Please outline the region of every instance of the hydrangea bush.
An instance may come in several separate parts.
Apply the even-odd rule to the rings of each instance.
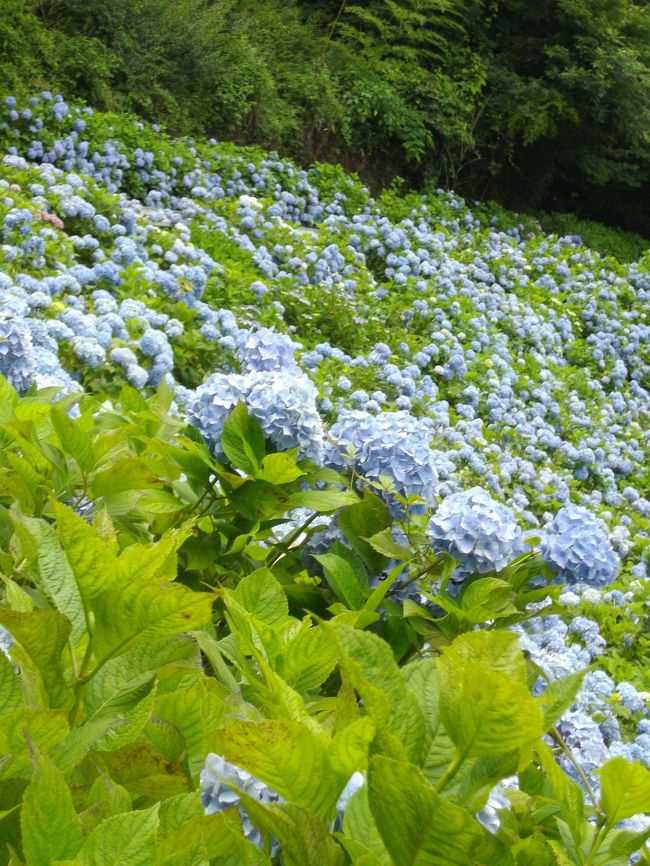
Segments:
[[[105,863],[118,857],[164,866],[222,863],[342,866],[359,862],[613,865],[645,857],[650,790],[647,555],[649,543],[650,257],[626,265],[588,250],[575,239],[503,230],[453,193],[376,201],[355,181],[252,149],[170,138],[133,118],[96,113],[46,92],[25,101],[10,97],[0,109],[0,569],[0,864]]]

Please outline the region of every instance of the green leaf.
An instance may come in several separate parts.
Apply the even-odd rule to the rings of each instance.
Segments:
[[[125,788],[133,798],[140,796],[150,798],[155,801],[162,800],[180,793],[186,793],[188,789],[188,781],[183,759],[169,758],[158,749],[142,740],[124,746],[117,751],[107,752],[102,755],[102,761],[111,777],[118,784]],[[182,746],[182,738],[179,738]]]
[[[326,579],[337,598],[351,610],[360,610],[364,604],[368,588],[366,579],[362,579],[350,564],[344,558],[333,553],[327,553],[319,555],[313,555],[314,559],[318,561],[323,567]]]
[[[125,813],[107,818],[91,832],[85,841],[78,856],[82,866],[149,866],[156,861],[158,814],[159,804],[145,810]]]
[[[329,513],[335,511],[344,506],[353,504],[358,502],[358,497],[355,493],[342,491],[323,490],[321,491],[304,491],[291,495],[290,500],[290,508],[298,508],[298,507],[310,509],[318,513]]]
[[[70,703],[70,691],[63,675],[61,657],[70,633],[70,623],[64,616],[54,611],[34,611],[28,612],[16,611],[0,608],[0,622],[13,636],[15,643],[11,651],[12,657],[20,667],[26,666],[38,675],[45,696],[52,708],[64,707]]]
[[[257,828],[278,840],[282,850],[282,856],[285,866],[343,866],[344,855],[342,850],[327,832],[322,822],[310,811],[291,804],[277,805],[266,805],[242,793],[241,799],[243,807]]]
[[[58,502],[53,502],[52,507],[61,544],[65,555],[83,598],[89,601],[97,594],[103,590],[110,579],[111,570],[115,568],[115,559],[110,546],[99,537],[94,527],[90,525],[70,508]]]
[[[562,810],[562,816],[570,830],[572,838],[576,846],[580,846],[584,833],[584,795],[581,788],[567,776],[558,764],[548,746],[541,742],[536,746],[538,756],[547,778],[551,785],[554,797],[560,805]]]
[[[501,618],[516,613],[516,608],[512,602],[513,590],[509,583],[493,577],[480,579],[471,583],[463,593],[460,600],[460,604],[465,620],[473,624],[480,624],[489,620]]]
[[[303,627],[289,643],[276,660],[276,668],[279,674],[295,689],[300,692],[308,691],[316,688],[324,682],[335,667],[337,659],[337,653],[336,646],[330,635],[325,632],[320,626],[310,627],[307,621],[307,628]]]
[[[223,701],[212,691],[208,689],[204,681],[200,681],[196,685],[164,693],[158,696],[155,706],[156,717],[170,721],[182,735],[191,776],[195,782],[205,762],[205,756],[209,751],[209,745],[220,722],[224,709]]]
[[[391,529],[386,529],[366,538],[367,541],[373,550],[379,553],[386,559],[396,559],[401,562],[409,559],[412,555],[411,549],[394,541]]]
[[[347,779],[344,775],[335,773],[328,756],[328,743],[324,735],[319,735],[303,724],[295,721],[277,720],[250,722],[233,718],[225,724],[222,734],[223,747],[226,758],[261,779],[291,803],[308,808],[322,817],[328,817]]]
[[[601,788],[601,803],[607,818],[607,827],[611,828],[619,822],[636,814],[650,812],[650,770],[637,763],[631,763],[621,757],[615,757],[606,762],[600,770]]]
[[[94,601],[95,625],[93,636],[96,653],[104,657],[124,652],[132,642],[167,636],[170,637],[187,632],[205,625],[211,620],[213,597],[210,593],[195,592],[183,586],[170,583],[162,584],[155,580],[138,580],[112,586],[105,592],[97,596]]]
[[[4,714],[0,728],[0,756],[11,756],[5,764],[0,761],[0,779],[10,779],[21,773],[30,763],[30,755],[28,749],[28,743],[44,752],[48,752],[68,734],[69,728],[65,715],[59,711],[49,710],[16,710]]]
[[[528,681],[526,663],[517,638],[513,633],[505,631],[495,631],[479,630],[461,635],[453,643],[450,651],[461,665],[464,661],[482,663],[488,670],[505,675],[524,684]]]
[[[372,542],[368,539],[391,526],[391,516],[386,506],[377,496],[367,491],[362,500],[342,510],[337,519],[338,525],[358,555],[372,574],[377,574],[386,566],[386,556],[380,551],[373,549]]]
[[[0,649],[0,715],[9,711],[18,709],[23,705],[19,678],[12,664]]]
[[[286,452],[280,452],[266,455],[263,459],[261,469],[256,473],[256,477],[275,485],[287,484],[292,482],[305,475],[305,472],[298,467],[294,459]]]
[[[544,720],[544,726],[546,730],[554,725],[564,712],[574,704],[576,696],[582,684],[586,671],[579,671],[561,679],[551,681],[537,700],[541,707]]]
[[[278,624],[288,619],[288,602],[285,594],[280,584],[270,570],[263,568],[255,571],[241,579],[233,594],[242,606],[259,621],[272,625]]]
[[[385,847],[371,812],[368,797],[368,787],[366,783],[352,797],[349,801],[344,814],[343,825],[343,833],[338,837],[356,864],[360,856],[367,858],[363,862],[371,866],[392,866],[392,861]]]
[[[436,794],[415,766],[380,756],[371,758],[368,785],[369,804],[377,827],[395,866],[480,866],[506,866],[513,863],[512,858],[492,835],[487,832],[470,814]]]
[[[250,416],[244,403],[240,401],[233,411],[228,416],[224,424],[221,439],[221,445],[231,465],[251,475],[256,473],[265,455],[264,435],[258,422]]]
[[[73,421],[66,413],[56,406],[52,406],[50,415],[52,423],[60,442],[62,450],[76,461],[83,473],[88,473],[94,466],[93,443],[91,435],[83,430],[79,421]]]
[[[405,679],[397,665],[389,645],[374,634],[357,630],[334,621],[326,627],[332,630],[338,642],[341,655],[341,669],[361,697],[366,712],[374,721],[382,747],[385,751],[414,760],[420,760],[425,738],[425,723],[421,706],[416,696],[408,689]]]
[[[32,565],[34,577],[38,587],[58,611],[66,617],[71,624],[71,637],[76,647],[86,629],[82,599],[73,571],[66,557],[54,527],[40,519],[25,517],[14,510],[12,518],[25,557]]]
[[[446,729],[463,757],[498,755],[520,748],[537,740],[544,730],[542,714],[525,687],[497,673],[484,670],[481,664],[467,664],[462,669],[440,664],[441,714]]]
[[[180,636],[172,639],[161,638],[134,645],[131,650],[105,664],[91,680],[82,687],[82,698],[88,719],[98,719],[128,711],[150,691],[155,673],[163,670],[167,666],[173,666],[176,670],[199,671],[199,662],[196,642],[192,637]]]
[[[81,726],[72,730],[63,741],[59,743],[50,751],[50,755],[58,769],[65,773],[70,772],[80,763],[93,748],[110,730],[123,724],[122,720],[117,716],[109,716],[101,719],[88,722]]]
[[[52,860],[70,859],[76,856],[82,844],[82,832],[81,823],[75,811],[71,793],[63,775],[37,747],[32,747],[34,770],[33,778],[25,792],[21,814],[21,826],[24,851],[28,866],[49,866]]]

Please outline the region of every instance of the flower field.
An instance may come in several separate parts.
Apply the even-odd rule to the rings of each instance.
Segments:
[[[629,264],[587,248],[577,236],[546,236],[532,220],[446,193],[372,196],[356,179],[325,163],[304,170],[274,154],[212,141],[177,140],[127,115],[101,114],[44,91],[25,102],[8,96],[0,109],[0,865],[201,866],[391,866],[607,866],[650,861],[650,581],[650,254]]]

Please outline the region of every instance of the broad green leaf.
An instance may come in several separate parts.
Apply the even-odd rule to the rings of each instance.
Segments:
[[[444,651],[438,663],[438,674],[440,686],[440,714],[446,730],[463,758],[504,754],[534,742],[544,731],[543,717],[540,707],[530,694],[525,683],[525,666],[517,642],[509,639],[515,636],[491,631],[464,634]]]
[[[586,671],[579,671],[561,679],[551,681],[538,699],[543,714],[545,730],[552,727],[564,712],[573,705],[582,684]]]
[[[512,858],[492,835],[487,832],[470,814],[437,795],[415,766],[380,756],[371,758],[368,785],[369,804],[377,827],[395,866],[488,866],[506,866],[513,863]]]
[[[391,525],[391,519],[386,505],[374,494],[367,492],[362,500],[342,510],[337,518],[337,524],[359,556],[372,574],[377,574],[386,566],[386,555],[372,546],[370,539]]]
[[[344,506],[356,503],[359,499],[357,495],[351,492],[327,490],[317,491],[310,491],[309,490],[293,494],[290,498],[290,508],[305,508],[310,509],[318,513],[329,513],[335,511]]]
[[[269,569],[259,569],[242,578],[234,591],[233,595],[247,611],[260,621],[272,625],[279,624],[288,618],[288,603],[285,593],[275,577]]]
[[[177,576],[177,552],[188,537],[190,530],[189,526],[182,528],[168,530],[162,539],[153,544],[133,544],[122,551],[117,561],[115,580],[121,582],[128,582],[147,579],[162,582],[172,582]]]
[[[453,642],[451,649],[447,649],[444,653],[450,653],[460,664],[464,661],[484,664],[486,669],[509,677],[522,683],[526,683],[527,679],[526,663],[517,638],[513,633],[505,631],[495,631],[477,630],[462,635]]]
[[[57,768],[66,774],[76,767],[106,734],[111,730],[122,725],[122,720],[116,716],[109,716],[98,720],[87,722],[83,725],[72,730],[63,741],[59,743],[50,751],[50,755]]]
[[[209,750],[209,743],[214,737],[214,733],[221,720],[223,712],[223,701],[212,691],[207,688],[205,682],[199,682],[196,686],[176,690],[159,695],[156,700],[155,709],[156,716],[172,723],[183,736],[190,772],[195,782],[205,762],[205,756]]]
[[[498,619],[516,613],[516,608],[512,602],[513,592],[511,585],[497,578],[482,578],[470,584],[462,595],[460,601],[460,606],[463,612],[462,616],[467,621],[473,624],[480,624],[489,620]]]
[[[268,859],[251,843],[244,838],[241,832],[241,822],[237,808],[206,816],[197,795],[193,793],[172,798],[162,803],[159,814],[160,824],[158,836],[158,863],[162,866],[169,866],[196,862],[202,864],[209,858],[211,862],[233,866],[262,866],[269,863]],[[200,859],[187,859],[188,855],[193,858],[198,854]]]
[[[171,760],[158,749],[143,741],[125,745],[119,750],[102,754],[102,761],[112,779],[127,790],[132,797],[143,796],[158,801],[188,791],[189,783],[182,760]]]
[[[0,779],[9,779],[15,777],[31,764],[28,748],[28,743],[44,752],[48,752],[68,735],[69,727],[65,716],[61,711],[47,710],[16,710],[4,714],[0,726],[0,756],[11,756],[6,763],[0,762]]]
[[[56,520],[59,537],[66,559],[73,574],[81,595],[89,603],[91,599],[105,588],[115,567],[115,559],[109,546],[98,535],[96,530],[70,508],[58,502],[52,502],[52,509]]]
[[[409,690],[388,644],[374,634],[357,630],[334,621],[327,626],[336,637],[341,655],[341,668],[362,699],[365,712],[374,720],[383,750],[416,761],[420,759],[425,740],[425,723],[422,708],[416,696]]]
[[[221,737],[226,758],[261,779],[291,803],[307,808],[324,817],[328,816],[348,778],[335,772],[329,759],[327,739],[314,733],[310,728],[299,722],[284,720],[274,720],[250,722],[234,718],[225,723]]]
[[[335,667],[337,659],[337,650],[333,638],[322,627],[306,625],[286,646],[276,660],[276,668],[279,674],[295,689],[300,692],[308,691],[316,688],[324,682]]]
[[[421,705],[425,724],[427,740],[434,737],[438,730],[439,722],[439,687],[437,675],[437,658],[432,658],[419,659],[402,668],[402,674],[409,689],[416,697]]]
[[[368,800],[368,787],[367,783],[352,796],[349,801],[344,814],[343,823],[343,833],[338,837],[356,864],[361,856],[367,858],[362,861],[370,866],[392,866],[392,861],[386,849],[373,817]]]
[[[117,750],[137,740],[151,719],[153,713],[157,691],[157,682],[153,682],[152,686],[142,699],[120,715],[120,724],[113,725],[97,743],[97,749],[104,752]],[[99,724],[103,719],[95,720]]]
[[[91,832],[85,841],[78,856],[82,866],[151,866],[156,860],[158,817],[158,805],[145,810],[125,813],[107,818]]]
[[[138,501],[138,506],[143,512],[151,514],[173,514],[187,507],[188,503],[183,501],[173,494],[165,490],[157,489],[150,489],[142,492]]]
[[[0,649],[0,715],[9,711],[19,709],[22,705],[22,700],[20,682],[18,675],[9,659],[5,655]]]
[[[333,553],[327,553],[313,556],[323,567],[325,577],[337,598],[351,610],[358,610],[363,607],[368,589],[367,580],[361,580],[353,568],[344,558]]]
[[[285,866],[343,866],[344,855],[342,850],[328,833],[324,825],[312,811],[291,804],[279,805],[266,805],[243,794],[241,798],[243,807],[256,827],[279,841]]]
[[[650,838],[650,828],[644,831],[637,832],[622,830],[610,832],[607,837],[608,847],[608,853],[615,857],[628,857],[640,849]]]
[[[584,795],[581,788],[571,779],[567,776],[558,764],[548,746],[541,742],[536,746],[538,757],[553,791],[554,798],[558,801],[562,809],[562,816],[570,830],[573,841],[578,847],[581,843],[584,831]]]
[[[121,786],[116,784],[105,772],[100,770],[100,774],[95,780],[88,794],[87,804],[92,815],[92,826],[88,822],[88,816],[81,816],[84,821],[84,829],[86,833],[100,823],[104,818],[128,812],[132,809],[131,799],[127,791]]]
[[[278,452],[280,453],[268,454],[263,458],[261,469],[257,472],[256,477],[275,485],[287,484],[292,482],[305,475],[305,472],[297,466],[294,459],[286,452]]]
[[[38,675],[44,694],[52,708],[64,707],[70,703],[71,694],[63,675],[62,653],[67,643],[70,632],[70,622],[61,614],[51,610],[24,612],[0,608],[0,622],[13,636],[15,644],[12,650],[12,657],[22,670],[25,666]]]
[[[448,659],[444,655],[439,666],[441,691],[440,696],[441,716],[446,729],[459,751],[464,757],[500,755],[536,741],[544,731],[542,713],[524,685],[514,681],[501,674],[485,670],[481,664],[466,663],[459,667],[447,664]]]
[[[412,552],[410,548],[404,545],[399,544],[393,539],[392,530],[388,528],[373,535],[365,538],[372,549],[384,557],[384,561],[387,559],[396,559],[399,561],[403,561],[412,557]]]
[[[73,421],[66,413],[55,405],[51,409],[51,420],[60,442],[63,452],[73,457],[84,474],[89,472],[94,464],[92,435],[83,430],[79,421]]]
[[[355,720],[335,733],[333,737],[329,751],[331,763],[337,772],[348,778],[355,772],[366,768],[368,751],[375,734],[375,725],[369,717],[364,717]]]
[[[54,527],[40,519],[25,517],[14,510],[12,518],[25,557],[32,566],[34,579],[38,587],[58,611],[68,619],[71,625],[71,638],[75,647],[86,630],[82,597],[73,571],[66,557]]]
[[[94,599],[95,626],[93,636],[96,653],[102,658],[124,652],[132,642],[167,636],[172,637],[206,625],[211,619],[213,596],[209,593],[195,592],[183,586],[169,583],[161,584],[155,580],[139,580],[114,586]]]
[[[650,812],[650,770],[637,763],[631,763],[621,757],[615,757],[606,762],[600,770],[601,788],[601,803],[607,818],[607,827],[611,828],[619,822],[636,814]]]
[[[118,657],[109,661],[82,689],[83,702],[88,718],[100,718],[128,710],[150,691],[152,680],[156,671],[161,671],[169,666],[179,670],[196,671],[200,670],[197,645],[193,637],[179,636],[174,638],[160,638],[134,645],[129,651]]]
[[[75,811],[71,793],[62,773],[36,747],[32,747],[34,768],[34,773],[31,781],[25,792],[21,813],[21,824],[24,853],[29,866],[50,866],[51,861],[73,858],[77,855],[82,844],[82,832],[81,823]]]
[[[230,414],[225,421],[221,437],[221,445],[226,456],[233,467],[240,469],[250,475],[255,474],[259,467],[265,455],[264,435],[258,422],[250,416],[244,403],[240,402]]]

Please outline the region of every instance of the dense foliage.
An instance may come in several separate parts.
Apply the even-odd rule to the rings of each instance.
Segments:
[[[56,87],[107,109],[129,110],[181,133],[202,134],[280,148],[305,163],[335,158],[379,189],[398,175],[421,189],[426,182],[481,199],[492,197],[516,209],[573,212],[650,235],[647,201],[650,185],[650,7],[634,0],[546,0],[536,4],[509,0],[259,0],[11,0],[0,3],[0,90]]]
[[[650,740],[648,607],[650,355],[650,260],[626,262],[591,250],[573,236],[548,236],[535,225],[447,193],[401,197],[393,189],[376,202],[358,182],[326,164],[307,171],[258,149],[168,137],[130,116],[96,112],[47,92],[26,99],[9,96],[0,108],[0,795],[0,863],[15,866],[134,864],[168,866],[392,866],[617,866],[650,862]]]

